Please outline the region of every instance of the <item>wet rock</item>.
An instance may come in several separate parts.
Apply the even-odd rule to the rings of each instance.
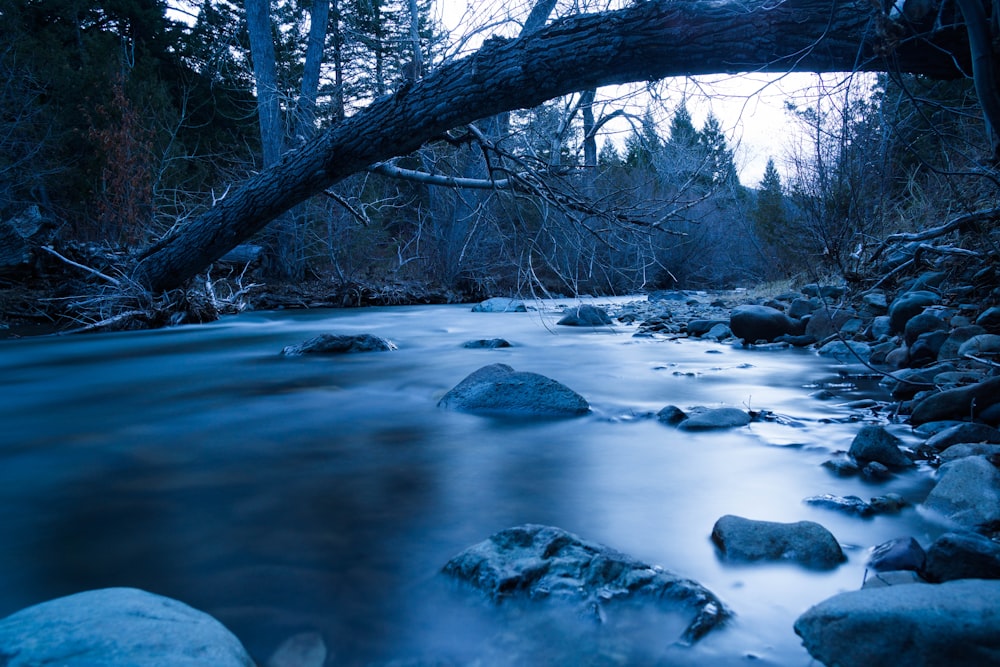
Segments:
[[[787,312],[788,315],[796,319],[800,319],[807,315],[811,314],[820,304],[818,301],[814,301],[809,299],[797,298],[791,302]]]
[[[808,651],[815,659],[827,665],[842,667],[870,667],[874,665],[916,665],[948,667],[976,667],[997,663],[1000,653],[1000,635],[996,630],[1000,621],[1000,581],[965,580],[936,585],[924,584],[865,589],[839,594],[811,608],[796,620],[794,628]]]
[[[754,520],[727,514],[720,518],[714,525],[711,536],[721,555],[727,561],[791,561],[813,569],[832,569],[846,560],[840,546],[830,532],[818,523],[807,521],[784,523]]]
[[[589,411],[589,405],[584,398],[571,389],[553,379],[532,372],[519,372],[505,364],[491,364],[472,373],[442,397],[437,406],[462,411],[489,414],[506,414],[522,416],[561,417],[582,415]]]
[[[869,328],[869,333],[872,338],[878,340],[892,335],[890,319],[888,316],[878,316],[873,319]]]
[[[443,568],[444,573],[471,585],[492,600],[499,602],[507,598],[521,598],[533,600],[559,599],[591,606],[624,599],[646,599],[690,609],[695,615],[683,634],[684,641],[693,642],[724,622],[732,614],[714,594],[694,581],[682,578],[666,570],[648,565],[602,545],[586,541],[571,533],[555,527],[527,524],[498,532],[486,540],[467,549],[450,560]]]
[[[464,348],[475,349],[496,349],[512,347],[510,342],[502,338],[495,338],[491,339],[483,339],[467,341],[463,345]]]
[[[472,312],[486,312],[490,313],[511,312],[526,312],[527,308],[522,300],[505,297],[493,297],[477,304],[472,308]]]
[[[898,512],[908,504],[903,497],[898,494],[892,493],[886,493],[888,494],[872,497],[870,503],[877,513],[893,513]]]
[[[828,469],[836,475],[842,477],[849,477],[859,474],[861,468],[851,459],[843,456],[838,458],[828,460],[822,463],[822,466]]]
[[[11,667],[31,667],[43,665],[58,665],[62,667],[92,667],[100,665],[161,665],[165,667],[253,667],[254,663],[236,637],[217,620],[178,601],[132,588],[110,588],[84,592],[48,601],[22,610],[0,621],[0,662]]]
[[[872,352],[869,345],[862,342],[834,340],[824,345],[818,350],[818,354],[822,356],[832,357],[843,363],[866,363],[869,359]]]
[[[352,334],[348,335],[330,334],[321,334],[300,344],[287,346],[280,352],[284,356],[300,356],[306,354],[338,354],[396,350],[396,345],[380,337],[370,334]]]
[[[911,346],[920,336],[930,332],[946,330],[948,325],[936,314],[932,312],[923,312],[909,319],[906,323],[904,329],[904,339],[907,345]]]
[[[941,453],[955,444],[964,443],[979,443],[1000,444],[1000,430],[984,424],[970,423],[961,423],[944,429],[933,435],[924,443]]]
[[[885,359],[885,365],[892,369],[897,369],[905,367],[908,363],[909,359],[909,349],[904,345],[900,345],[886,354]]]
[[[324,667],[328,651],[322,636],[316,632],[306,632],[297,634],[287,639],[279,646],[268,660],[265,667]]]
[[[865,425],[853,439],[848,454],[862,465],[872,461],[880,463],[890,468],[906,468],[914,465],[911,459],[904,454],[900,448],[902,441],[878,425]]]
[[[1000,579],[1000,545],[986,537],[972,533],[947,533],[937,538],[927,551],[926,565],[923,572],[924,577],[930,581],[941,582],[962,579]]]
[[[710,331],[705,334],[705,338],[716,340],[724,340],[733,336],[732,332],[726,324],[716,324]]]
[[[993,306],[980,314],[976,319],[975,323],[979,326],[994,332],[1000,331],[1000,306]]]
[[[891,570],[889,571],[875,571],[870,573],[866,572],[866,575],[862,585],[862,589],[875,588],[884,588],[894,586],[921,583],[927,583],[917,572],[910,570]]]
[[[728,323],[724,320],[698,319],[689,321],[686,328],[688,335],[696,337],[702,337],[718,325],[725,325]]]
[[[889,308],[890,326],[893,333],[902,333],[908,321],[923,312],[926,307],[936,304],[938,300],[937,295],[932,292],[919,290],[902,294],[893,301]]]
[[[939,351],[948,337],[948,332],[944,330],[939,330],[922,334],[917,338],[909,348],[909,364],[912,366],[923,366],[935,362],[939,356]]]
[[[980,527],[1000,520],[1000,470],[984,458],[977,457],[960,458],[940,467],[938,481],[924,501],[923,506],[941,515],[950,521],[970,530],[975,530]]]
[[[951,446],[941,453],[939,457],[941,462],[945,463],[959,459],[972,456],[989,457],[1000,457],[1000,444],[964,443],[959,443]]]
[[[917,425],[933,421],[968,419],[973,412],[977,413],[1000,401],[1000,377],[994,377],[977,384],[944,391],[929,396],[914,404],[910,417],[910,424]]]
[[[657,419],[661,422],[671,425],[676,425],[687,419],[687,414],[685,413],[678,407],[673,405],[668,405],[661,409],[657,414]]]
[[[1000,354],[1000,335],[994,334],[980,334],[971,338],[963,343],[958,350],[958,356],[961,357],[968,355],[979,357],[986,356],[994,356]]]
[[[839,496],[831,494],[824,494],[816,496],[809,496],[802,501],[810,505],[838,511],[851,515],[863,517],[869,517],[874,515],[875,511],[873,507],[859,497],[854,495],[844,496]]]
[[[840,309],[824,308],[820,308],[813,312],[805,328],[805,334],[812,336],[817,340],[823,340],[836,333],[849,321],[854,318],[856,314],[852,311]]]
[[[780,336],[787,334],[797,334],[797,324],[781,311],[764,306],[756,305],[742,305],[733,309],[730,319],[729,326],[734,336],[741,339],[746,343],[752,344],[760,341],[771,342]]]
[[[568,308],[564,310],[562,318],[557,323],[558,325],[571,326],[594,327],[608,325],[612,324],[612,320],[604,309],[589,304],[585,304]]]
[[[959,351],[963,343],[976,336],[987,332],[983,327],[974,325],[958,327],[952,330],[938,352],[938,359],[945,360],[960,358]]]
[[[872,312],[880,315],[886,313],[888,309],[888,302],[885,293],[880,291],[875,291],[864,294],[862,298],[862,304]]]
[[[725,407],[710,409],[693,414],[678,424],[678,428],[691,431],[733,428],[748,425],[751,420],[749,414],[745,411],[737,408]]]
[[[861,475],[864,479],[875,482],[879,482],[887,480],[892,477],[892,472],[887,466],[877,461],[870,461],[861,468]]]
[[[918,392],[934,389],[933,377],[923,369],[902,369],[885,376],[879,383],[888,389],[895,400],[906,400],[914,397]]]
[[[919,543],[912,537],[900,537],[888,541],[874,547],[869,556],[866,566],[870,569],[877,571],[893,571],[906,570],[919,571],[923,569],[926,557],[926,553]]]

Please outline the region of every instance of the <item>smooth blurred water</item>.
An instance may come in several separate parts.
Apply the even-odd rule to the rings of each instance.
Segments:
[[[580,329],[556,326],[556,311],[498,314],[472,313],[467,305],[248,314],[205,325],[144,332],[0,341],[0,615],[60,595],[107,586],[134,586],[179,599],[218,617],[237,634],[262,665],[279,642],[298,631],[319,630],[333,652],[329,664],[358,665],[417,658],[432,664],[742,664],[807,665],[811,662],[791,628],[796,617],[822,598],[861,586],[868,547],[899,535],[913,535],[926,544],[937,531],[912,510],[865,520],[805,505],[803,497],[824,493],[869,497],[893,491],[916,503],[928,492],[929,472],[921,469],[880,485],[835,477],[819,464],[846,448],[859,428],[844,403],[872,391],[844,380],[836,363],[802,350],[758,351],[703,341],[632,338],[633,326]],[[552,524],[696,580],[723,598],[738,615],[728,627],[687,648],[672,645],[682,625],[653,608],[621,608],[602,626],[548,608],[509,604],[496,609],[438,575],[447,559],[498,530],[528,522]],[[505,420],[440,410],[436,401],[469,373],[494,361],[548,375],[586,396],[594,411],[582,418],[552,421]],[[849,561],[832,572],[816,573],[790,564],[734,565],[719,561],[708,535],[724,513],[775,521],[818,520],[845,546]],[[730,431],[694,434],[677,431],[649,417],[666,404],[746,407],[773,411],[796,423],[758,423]],[[281,348],[321,333],[374,333],[396,342],[397,351],[333,357],[281,358]],[[506,337],[515,347],[497,350],[462,348],[469,339]],[[839,396],[825,402],[809,396],[824,385]]]

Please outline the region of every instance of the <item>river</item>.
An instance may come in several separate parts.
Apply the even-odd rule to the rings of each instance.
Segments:
[[[237,634],[261,665],[282,640],[300,631],[320,631],[336,664],[509,664],[810,665],[791,623],[812,604],[862,584],[868,547],[907,534],[927,545],[940,531],[913,509],[864,520],[802,503],[804,497],[825,493],[869,497],[893,491],[916,503],[930,488],[927,470],[903,474],[882,485],[835,477],[820,464],[847,447],[859,427],[846,403],[877,390],[844,376],[842,367],[807,350],[760,351],[707,341],[633,338],[631,326],[584,329],[557,326],[552,303],[538,302],[539,311],[517,314],[472,313],[467,305],[250,313],[208,324],[138,332],[0,341],[0,616],[53,597],[106,586],[134,586],[184,601],[217,617]],[[494,608],[438,575],[447,559],[496,531],[526,522],[555,525],[698,581],[720,596],[737,615],[727,627],[686,648],[672,644],[678,629],[650,610],[623,611],[605,626],[515,604]],[[578,419],[528,422],[449,412],[435,406],[441,395],[477,368],[496,362],[554,377],[588,398],[593,412]],[[849,562],[830,572],[813,572],[791,564],[735,565],[719,561],[709,537],[714,522],[725,513],[775,521],[815,520],[829,528],[845,548]],[[648,416],[668,404],[747,407],[772,411],[784,419],[721,432],[686,434]],[[281,357],[280,349],[324,332],[373,333],[395,342],[396,351],[332,357]],[[496,337],[513,342],[506,350],[465,349],[468,340]],[[824,401],[813,396],[823,387],[835,396]],[[892,430],[912,442],[905,426]]]

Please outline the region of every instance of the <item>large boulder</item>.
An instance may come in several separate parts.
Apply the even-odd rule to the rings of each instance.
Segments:
[[[379,351],[388,351],[396,349],[394,344],[380,337],[370,334],[327,334],[319,335],[300,344],[287,346],[280,352],[284,356],[299,356],[307,354],[340,354]]]
[[[734,561],[790,561],[815,569],[832,569],[846,560],[840,545],[829,531],[818,523],[807,521],[784,523],[754,520],[727,514],[720,518],[714,525],[711,536],[723,559]]]
[[[798,324],[781,311],[770,307],[758,305],[742,305],[732,310],[729,326],[735,337],[740,338],[746,343],[752,344],[761,341],[772,342],[777,338],[783,335],[800,333]]]
[[[923,503],[924,507],[969,530],[973,530],[1000,522],[1000,470],[983,457],[974,456],[957,459],[940,467],[938,481]]]
[[[472,308],[472,312],[488,312],[492,313],[503,312],[526,312],[527,308],[522,300],[505,297],[493,297],[477,304]]]
[[[878,462],[892,469],[911,467],[915,464],[900,448],[902,441],[879,425],[865,425],[856,435],[847,453],[861,465],[871,462]]]
[[[876,665],[903,665],[915,667],[978,667],[1000,663],[1000,581],[964,580],[937,585],[923,584],[864,589],[839,594],[811,608],[796,620],[794,628],[810,654],[825,665],[843,667],[870,667]]]
[[[600,326],[609,325],[613,322],[606,311],[602,308],[587,304],[566,308],[561,319],[557,321],[557,325],[572,326]]]
[[[536,600],[554,599],[568,601],[587,608],[599,607],[612,600],[643,599],[672,604],[694,612],[694,617],[685,630],[683,640],[693,642],[725,621],[732,614],[713,593],[699,584],[658,567],[648,565],[600,544],[586,541],[575,535],[556,527],[528,524],[504,530],[456,555],[443,567],[443,572],[471,585],[496,603],[508,598]]]
[[[147,665],[162,667],[253,667],[254,663],[238,639],[217,620],[178,601],[132,588],[110,588],[84,592],[45,602],[22,610],[0,621],[0,663],[8,667],[38,667],[44,665],[58,665],[62,667],[89,667],[104,666],[137,667]]]
[[[470,412],[549,417],[565,417],[586,414],[590,406],[584,398],[568,387],[552,379],[537,373],[516,371],[508,365],[498,363],[485,366],[472,373],[444,395],[438,403],[439,407]]]
[[[924,577],[930,581],[939,582],[961,579],[1000,579],[1000,544],[986,537],[972,533],[947,533],[937,538],[927,551],[926,563],[923,573]]]
[[[995,377],[976,384],[948,390],[931,395],[914,404],[910,417],[910,423],[916,426],[927,422],[968,419],[972,412],[980,413],[990,406],[1000,402],[1000,377]]]
[[[909,320],[923,312],[926,307],[936,304],[939,298],[934,292],[918,290],[902,294],[893,301],[889,309],[890,325],[893,333],[902,333],[905,329],[906,325]]]

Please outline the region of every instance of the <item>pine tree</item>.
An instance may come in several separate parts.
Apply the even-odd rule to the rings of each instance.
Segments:
[[[704,159],[701,171],[705,182],[714,185],[735,185],[739,183],[732,150],[728,147],[728,143],[720,122],[714,114],[710,112],[707,117],[703,127],[697,138]]]
[[[756,204],[751,213],[755,228],[764,241],[779,248],[784,248],[783,236],[788,232],[788,222],[783,189],[780,176],[776,168],[773,158],[769,158],[757,194]]]

